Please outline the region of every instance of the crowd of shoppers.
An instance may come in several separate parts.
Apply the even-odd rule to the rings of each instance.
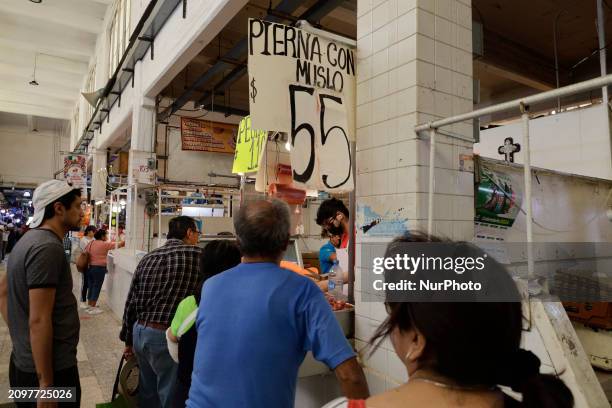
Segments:
[[[370,396],[364,373],[321,291],[310,279],[278,266],[289,242],[290,220],[288,206],[279,200],[246,202],[233,218],[238,242],[215,240],[202,249],[197,245],[200,232],[193,218],[180,216],[170,220],[167,244],[145,255],[136,268],[127,299],[120,338],[125,344],[124,356],[135,356],[139,366],[138,402],[141,407],[293,407],[298,369],[308,351],[334,371],[345,397],[330,403],[327,407],[435,407],[439,406],[524,407],[573,407],[572,393],[558,377],[540,374],[540,360],[532,353],[520,348],[522,314],[520,302],[491,303],[386,302],[388,316],[371,339],[372,352],[388,337],[408,374],[408,383],[379,395]],[[15,246],[8,265],[8,273],[0,279],[0,313],[8,324],[12,343],[9,373],[11,387],[76,387],[76,407],[81,402],[76,350],[79,337],[79,320],[69,263],[61,241],[68,231],[78,226],[82,217],[80,190],[55,179],[39,186],[33,194],[34,215],[30,229]],[[87,230],[81,247],[91,255],[86,297],[95,307],[105,274],[106,253],[114,245],[106,240],[106,232]],[[319,220],[329,235],[346,242],[348,213],[332,201],[326,208],[331,209]],[[436,239],[413,232],[397,239],[388,246],[386,257],[397,256],[398,243],[431,241]],[[494,262],[488,272],[503,279],[509,277],[502,266]],[[503,393],[498,386],[506,386],[523,395],[518,401]]]

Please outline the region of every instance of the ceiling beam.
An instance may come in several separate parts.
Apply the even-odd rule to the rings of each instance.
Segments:
[[[5,90],[19,92],[27,92],[44,97],[47,96],[56,98],[61,100],[70,101],[75,104],[80,94],[77,90],[70,90],[47,83],[37,86],[31,86],[20,78],[4,76],[0,76],[0,83],[2,83],[2,90]]]
[[[48,54],[77,59],[84,61],[89,61],[90,57],[94,54],[96,37],[95,35],[84,33],[80,35],[72,33],[59,31],[41,25],[39,28],[25,25],[16,25],[11,19],[7,19],[6,16],[0,13],[0,45],[6,45]]]
[[[88,71],[88,64],[81,61],[68,59],[51,55],[10,47],[4,44],[0,46],[0,61],[9,65],[22,66],[31,69],[36,59],[38,69],[69,73],[84,76]]]
[[[485,62],[485,60],[474,60],[474,67],[478,66],[479,72],[486,72],[499,77],[504,78],[540,91],[545,91],[553,89],[555,87],[548,83],[540,81],[508,69],[504,67],[497,66],[492,63]]]
[[[25,104],[33,104],[39,106],[46,106],[61,110],[72,110],[75,105],[73,101],[63,99],[51,96],[45,96],[27,91],[15,91],[0,89],[0,100],[9,101]]]
[[[31,103],[27,104],[4,100],[0,98],[0,111],[21,114],[26,114],[44,117],[70,120],[72,115],[70,110],[58,109]]]
[[[69,89],[80,90],[84,76],[60,72],[51,71],[37,68],[36,73],[36,80],[43,86],[46,84],[54,84]],[[27,68],[11,65],[1,62],[0,63],[0,76],[11,76],[17,78],[21,78],[22,82],[27,83],[32,80],[33,72],[33,66]]]
[[[484,55],[477,60],[489,67],[496,70],[497,74],[512,80],[539,90],[545,90],[556,88],[556,82],[554,65],[553,61],[533,50],[523,45],[502,36],[492,31],[485,29],[483,34],[484,42]],[[560,87],[568,83],[568,71],[560,66]]]
[[[72,7],[67,7],[60,1],[44,1],[38,5],[30,1],[14,0],[3,0],[0,4],[0,12],[8,13],[26,16],[31,19],[40,20],[83,31],[94,34],[98,34],[102,31],[103,19],[104,16],[98,17],[94,15],[83,13]]]

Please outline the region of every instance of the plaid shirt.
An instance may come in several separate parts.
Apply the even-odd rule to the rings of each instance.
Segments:
[[[165,245],[145,255],[136,268],[126,302],[120,339],[128,345],[132,345],[132,332],[134,323],[138,320],[163,324],[169,326],[178,305],[185,297],[194,294],[200,275],[200,263],[201,249],[196,246],[184,244],[180,239],[169,239]]]

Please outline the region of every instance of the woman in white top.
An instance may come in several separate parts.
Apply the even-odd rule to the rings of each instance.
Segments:
[[[79,242],[79,247],[81,251],[84,251],[87,246],[93,241],[95,232],[96,232],[96,227],[92,225],[88,225],[85,230],[83,236]],[[82,275],[81,303],[80,307],[84,309],[88,307],[87,300],[87,295],[88,281],[87,270]]]

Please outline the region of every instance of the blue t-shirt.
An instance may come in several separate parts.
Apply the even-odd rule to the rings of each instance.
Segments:
[[[321,274],[325,274],[329,272],[329,271],[333,265],[333,261],[330,260],[330,255],[337,253],[335,248],[329,241],[321,247],[319,253],[319,261],[321,270]]]
[[[271,263],[253,263],[239,265],[207,280],[203,287],[201,300],[196,322],[198,336],[187,408],[218,407],[281,408],[294,406],[298,370],[307,351],[311,351],[316,359],[323,362],[332,369],[355,356],[321,290],[309,279]]]

